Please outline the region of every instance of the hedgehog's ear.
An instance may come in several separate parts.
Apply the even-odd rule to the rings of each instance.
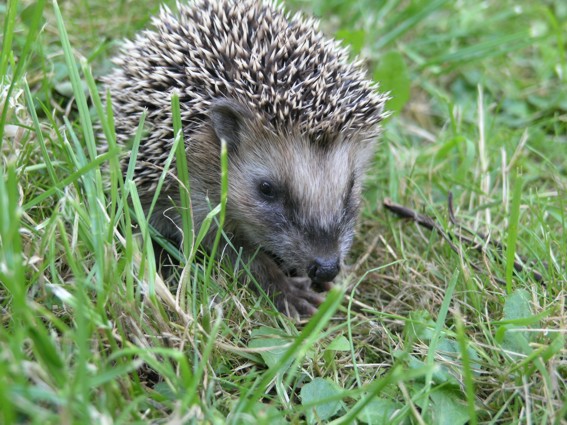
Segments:
[[[214,131],[219,140],[225,140],[229,151],[235,151],[238,147],[246,121],[252,119],[252,114],[244,107],[238,103],[230,100],[223,99],[215,102],[212,106],[210,113],[211,124]]]

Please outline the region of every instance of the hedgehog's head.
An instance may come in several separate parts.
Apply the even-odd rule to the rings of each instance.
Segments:
[[[346,137],[344,133],[325,138],[324,143],[315,141],[290,129],[286,132],[269,130],[265,122],[238,103],[223,100],[214,103],[210,115],[213,129],[218,139],[224,139],[228,145],[229,167],[229,198],[226,217],[234,224],[234,231],[245,243],[270,255],[286,274],[301,276],[308,276],[316,283],[329,282],[337,275],[346,254],[351,246],[361,195],[361,180],[373,151],[373,137],[368,133],[357,132]]]

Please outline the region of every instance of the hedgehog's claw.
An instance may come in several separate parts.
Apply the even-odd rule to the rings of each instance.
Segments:
[[[331,282],[321,282],[319,283],[313,282],[313,288],[318,292],[326,292],[330,291],[333,287],[334,285],[333,281],[329,281]]]
[[[276,306],[279,311],[295,319],[312,316],[317,311],[317,307],[324,301],[324,296],[314,291],[311,287],[311,279],[304,277],[286,278],[286,288],[276,295]]]

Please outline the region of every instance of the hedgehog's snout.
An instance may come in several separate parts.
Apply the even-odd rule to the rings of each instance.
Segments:
[[[337,256],[332,256],[328,257],[318,257],[314,259],[308,267],[307,270],[308,275],[311,280],[316,283],[324,283],[332,281],[336,277],[340,271],[340,258]]]

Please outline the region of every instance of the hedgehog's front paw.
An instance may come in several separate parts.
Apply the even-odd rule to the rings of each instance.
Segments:
[[[311,287],[311,279],[304,277],[286,277],[286,281],[278,286],[279,292],[275,297],[275,304],[279,311],[293,318],[298,318],[307,316],[311,316],[316,312],[317,308],[324,300],[324,296],[314,291]]]
[[[331,290],[334,286],[334,281],[330,281],[328,282],[312,282],[312,286],[315,290],[317,292],[327,292]]]

